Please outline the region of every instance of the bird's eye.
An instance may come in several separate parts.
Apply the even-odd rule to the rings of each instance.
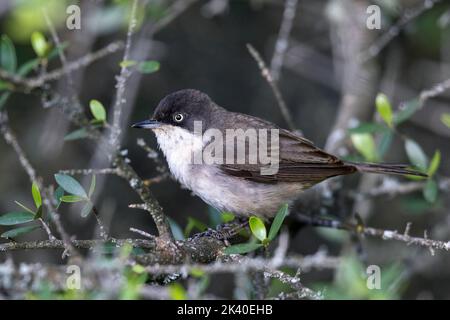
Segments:
[[[184,115],[180,113],[174,115],[174,120],[179,123],[183,121],[184,117]]]

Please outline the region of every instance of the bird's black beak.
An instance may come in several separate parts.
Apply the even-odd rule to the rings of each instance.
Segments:
[[[141,121],[132,125],[133,128],[152,129],[158,128],[163,124],[160,122],[155,120],[149,119],[151,120],[147,120]]]

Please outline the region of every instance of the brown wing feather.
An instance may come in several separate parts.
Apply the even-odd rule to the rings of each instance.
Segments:
[[[339,175],[349,174],[355,172],[356,168],[352,165],[344,164],[341,160],[334,156],[329,154],[317,147],[310,141],[286,130],[280,129],[279,134],[280,148],[279,153],[280,159],[278,172],[273,175],[261,175],[262,164],[225,164],[220,166],[223,171],[231,175],[256,182],[266,183],[289,182],[301,182],[307,185],[313,185],[327,178]],[[279,128],[272,124],[263,120],[245,115],[238,114],[239,116],[233,126],[235,128],[248,128],[250,121],[251,127],[258,128]]]

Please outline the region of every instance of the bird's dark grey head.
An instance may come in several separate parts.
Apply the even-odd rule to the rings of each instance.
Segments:
[[[213,102],[208,95],[198,90],[192,89],[184,89],[170,94],[162,99],[155,110],[151,119],[134,124],[133,127],[140,128],[154,129],[166,125],[170,125],[180,127],[192,132],[194,129],[194,121],[201,121],[203,129],[206,129],[214,116],[219,112],[224,110]]]

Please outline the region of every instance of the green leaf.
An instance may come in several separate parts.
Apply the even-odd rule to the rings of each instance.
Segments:
[[[91,112],[96,120],[103,121],[103,122],[106,121],[106,112],[104,107],[100,101],[94,99],[90,101],[90,108]]]
[[[20,76],[25,76],[31,72],[32,70],[36,69],[39,64],[39,60],[40,59],[36,58],[26,62],[20,66],[17,72]]]
[[[188,217],[188,222],[185,228],[184,232],[184,236],[187,237],[189,236],[192,230],[196,229],[202,232],[203,231],[205,231],[208,227],[207,225],[198,220],[191,217]]]
[[[407,139],[405,143],[405,149],[408,157],[411,163],[415,166],[421,170],[425,172],[428,166],[428,160],[424,152],[420,146],[414,141],[410,139]]]
[[[269,231],[268,239],[271,241],[275,238],[279,231],[284,220],[288,214],[288,205],[286,204],[281,207],[278,212],[273,221]]]
[[[30,213],[34,214],[34,211],[27,207],[21,203],[17,201],[14,201],[16,204],[20,206],[20,207],[26,211],[30,212]]]
[[[263,221],[259,218],[255,216],[251,216],[249,220],[249,225],[253,235],[258,239],[258,240],[263,241],[267,238],[267,235],[266,228]]]
[[[234,220],[235,219],[235,215],[229,212],[222,212],[221,215],[221,221],[224,223],[228,223]]]
[[[183,286],[181,284],[177,283],[171,283],[168,287],[169,295],[172,300],[186,300],[187,298],[187,293]]]
[[[424,187],[423,191],[423,195],[426,200],[430,203],[434,203],[437,199],[438,191],[438,186],[435,180],[431,179],[429,179]]]
[[[137,70],[142,73],[147,74],[153,73],[159,70],[160,66],[160,63],[157,61],[152,60],[148,61],[140,62],[137,66]]]
[[[65,195],[60,198],[61,203],[62,202],[71,203],[79,202],[88,200],[84,197],[82,197],[75,195]]]
[[[360,133],[372,133],[385,132],[389,130],[384,124],[378,123],[362,123],[355,127],[348,130],[349,134]]]
[[[441,154],[439,150],[436,150],[432,159],[429,167],[427,173],[430,178],[435,174],[438,169],[440,165],[441,159]]]
[[[61,186],[64,190],[70,194],[77,195],[81,197],[87,198],[87,196],[86,192],[77,180],[76,180],[72,177],[68,175],[62,174],[55,174],[55,179],[59,186]]]
[[[13,85],[10,83],[3,81],[0,80],[0,91],[7,90],[11,90],[13,89]]]
[[[90,188],[89,189],[88,196],[90,199],[93,193],[94,193],[96,185],[96,178],[95,174],[93,174],[91,180]]]
[[[7,35],[2,35],[0,38],[0,67],[5,70],[11,73],[15,72],[15,71],[17,67],[17,62],[16,53],[14,45],[10,39]]]
[[[0,225],[14,225],[29,222],[34,220],[34,213],[31,213],[27,211],[23,212],[11,212],[4,215],[0,216]]]
[[[137,62],[133,60],[124,60],[120,62],[119,65],[122,68],[127,68],[133,66],[137,64]]]
[[[36,31],[32,33],[31,38],[31,43],[34,50],[38,57],[43,58],[47,55],[50,49],[50,46],[45,37],[41,32],[37,31]]]
[[[222,223],[221,217],[221,213],[216,209],[211,206],[208,206],[208,210],[209,224],[207,224],[211,227],[215,227]]]
[[[6,103],[8,99],[11,94],[10,92],[6,92],[0,95],[0,110],[2,110],[2,109]]]
[[[50,60],[59,56],[69,45],[69,43],[68,42],[64,42],[58,46],[54,47],[51,51],[49,47],[49,52],[47,56],[49,60]]]
[[[34,220],[40,219],[41,218],[43,213],[43,209],[42,206],[39,206],[37,209],[37,210],[34,216]]]
[[[378,160],[378,156],[376,150],[375,143],[372,135],[367,133],[362,133],[360,134],[351,134],[351,139],[354,146],[357,151],[364,157],[366,161],[372,162],[376,162]]]
[[[380,159],[382,159],[388,150],[392,143],[394,136],[393,132],[391,131],[386,131],[382,136],[378,146],[378,154]]]
[[[390,102],[388,98],[385,94],[381,93],[379,93],[376,98],[376,106],[377,110],[381,117],[386,123],[389,127],[392,127],[393,123],[393,115],[392,108]]]
[[[420,100],[418,99],[414,99],[403,104],[402,109],[399,111],[394,115],[393,120],[394,125],[398,125],[407,120],[418,110],[421,108],[422,104]]]
[[[61,198],[64,194],[64,190],[60,187],[58,187],[54,192],[54,197],[57,203],[57,206],[58,208],[61,202]]]
[[[184,240],[185,238],[183,232],[181,228],[173,219],[169,218],[168,218],[170,229],[171,227],[171,231],[176,241],[177,240]]]
[[[441,120],[443,124],[447,126],[449,129],[450,127],[450,113],[443,113],[441,116]]]
[[[81,217],[85,218],[86,217],[87,217],[92,210],[93,206],[92,202],[88,201],[83,207],[81,211]]]
[[[64,137],[64,141],[71,141],[86,138],[88,137],[88,132],[85,127],[80,129],[76,130],[68,134]]]
[[[39,228],[39,226],[28,226],[24,227],[21,227],[10,230],[5,232],[0,235],[3,238],[10,239],[18,237],[20,235],[26,234]]]
[[[227,255],[234,254],[242,254],[254,251],[263,246],[261,243],[246,243],[242,244],[239,244],[230,246],[224,249],[224,254],[229,254]]]
[[[33,181],[32,188],[32,195],[35,205],[36,208],[39,208],[42,204],[42,200],[40,191],[38,186],[35,181],[34,183]]]

